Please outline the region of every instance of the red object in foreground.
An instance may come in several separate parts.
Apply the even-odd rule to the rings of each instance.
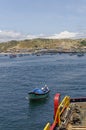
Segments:
[[[61,94],[57,93],[54,98],[54,117],[55,119],[56,112],[58,108],[60,101],[60,95]]]
[[[57,93],[54,98],[54,120],[56,115],[56,114],[58,107],[60,103],[60,95],[61,94]],[[53,122],[53,123],[50,128],[50,130],[54,130],[55,126],[56,126],[56,122]],[[58,119],[57,117],[57,121],[58,123]]]

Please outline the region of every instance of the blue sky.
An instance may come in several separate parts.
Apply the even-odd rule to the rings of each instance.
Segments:
[[[74,36],[72,37],[76,37],[81,36],[86,37],[86,0],[0,0],[0,41],[3,41],[3,37],[5,39],[11,40],[9,39],[21,39],[21,36],[23,40],[25,38],[46,37],[59,38],[60,35],[60,39],[63,35],[65,37],[69,36],[68,38]]]

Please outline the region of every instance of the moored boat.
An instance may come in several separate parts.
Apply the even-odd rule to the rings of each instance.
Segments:
[[[60,100],[60,94],[56,94],[54,98],[54,120],[52,124],[48,123],[46,125],[44,129],[45,130],[86,130],[86,97],[82,98],[70,98],[69,96],[65,96],[61,103],[60,104],[59,98]]]
[[[41,88],[36,88],[32,90],[32,91],[28,93],[30,101],[31,100],[33,100],[44,99],[48,97],[50,91],[48,87],[45,85],[45,86],[40,89]]]
[[[83,54],[85,53],[81,52],[76,54],[78,55],[76,56],[81,57],[85,55]]]
[[[9,57],[12,58],[16,58],[18,56],[15,54],[10,54]]]

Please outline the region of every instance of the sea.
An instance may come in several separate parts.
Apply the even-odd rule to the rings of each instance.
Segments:
[[[54,105],[53,99],[54,100],[55,93],[60,93],[61,95],[61,100],[67,95],[71,97],[71,98],[80,97],[86,97],[86,54],[83,55],[85,56],[79,57],[77,55],[61,54],[46,54],[44,55],[38,55],[40,56],[34,55],[25,55],[20,57],[18,56],[15,58],[11,58],[7,55],[0,55],[0,130],[43,130],[47,122],[53,123]],[[28,92],[35,88],[36,87],[40,88],[44,86],[45,84],[49,87],[50,91],[49,97],[47,99],[33,102],[30,101],[28,97]]]

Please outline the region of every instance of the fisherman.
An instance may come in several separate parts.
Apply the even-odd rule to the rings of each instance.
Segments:
[[[44,91],[44,92],[49,90],[48,86],[46,84],[43,88],[42,86],[42,91]]]

